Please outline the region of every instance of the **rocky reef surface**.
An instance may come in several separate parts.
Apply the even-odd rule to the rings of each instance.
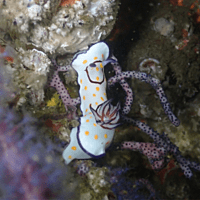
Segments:
[[[78,118],[81,114],[79,108],[75,117],[71,110],[66,111],[61,99],[54,89],[49,87],[48,83],[54,70],[51,59],[57,57],[57,62],[61,65],[70,64],[73,56],[77,51],[85,49],[90,45],[102,40],[106,41],[122,67],[123,71],[136,70],[142,71],[160,79],[173,111],[181,121],[180,127],[176,128],[170,123],[161,106],[155,92],[149,85],[133,79],[128,81],[134,93],[134,101],[129,116],[145,122],[160,133],[165,132],[173,143],[178,146],[183,156],[194,161],[200,162],[199,134],[200,114],[200,104],[199,100],[200,80],[199,40],[200,24],[199,1],[191,0],[160,0],[136,1],[128,0],[122,1],[106,0],[8,0],[0,2],[0,105],[0,123],[2,128],[0,132],[1,165],[0,198],[11,198],[16,195],[20,198],[57,199],[69,198],[74,199],[93,199],[97,200],[134,199],[197,199],[200,175],[197,171],[190,180],[186,179],[179,167],[171,155],[167,155],[171,161],[160,171],[153,171],[147,159],[138,152],[119,150],[120,144],[124,141],[153,142],[148,136],[137,128],[126,125],[117,128],[113,144],[104,157],[98,160],[73,161],[68,167],[64,166],[61,154],[70,138],[70,129],[79,125]],[[78,97],[77,74],[71,68],[68,72],[60,73],[60,77],[72,98]],[[123,104],[125,94],[120,86],[116,85],[108,95]],[[114,75],[113,68],[108,67],[105,71],[107,78]],[[14,156],[23,162],[20,166]],[[47,189],[44,184],[50,185]],[[5,175],[10,178],[8,181]]]

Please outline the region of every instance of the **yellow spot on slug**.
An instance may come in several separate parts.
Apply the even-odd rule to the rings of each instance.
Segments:
[[[96,94],[93,94],[93,97],[96,97]]]
[[[100,67],[103,68],[102,62],[101,64],[100,62]]]
[[[99,77],[97,75],[96,80],[99,81]]]
[[[97,101],[95,104],[98,105]]]
[[[89,117],[92,118],[92,116]]]
[[[104,138],[107,138],[108,137],[107,134],[104,134]]]
[[[77,148],[74,146],[71,147],[72,150],[76,150]]]
[[[84,111],[87,112],[89,110],[87,109]]]
[[[96,67],[96,71],[99,71],[99,69],[100,68]]]
[[[86,64],[87,62],[87,60],[85,60],[84,59],[83,64]]]
[[[87,135],[89,135],[89,131],[85,131],[85,135],[89,136]]]
[[[95,122],[93,125],[96,127],[96,126]]]
[[[103,97],[101,97],[101,100],[104,101]]]
[[[84,101],[85,100],[85,96],[83,96]]]
[[[89,122],[89,119],[87,119],[86,122]]]
[[[87,86],[86,85],[84,89],[87,90]]]
[[[92,112],[89,112],[89,114],[92,114]]]
[[[95,135],[94,138],[96,141],[98,139],[98,135]]]
[[[106,93],[104,93],[104,96],[106,96]]]
[[[96,91],[99,91],[99,87],[96,87]]]
[[[68,159],[72,159],[72,156],[70,155],[69,154]]]
[[[82,78],[80,81],[81,85],[82,83]]]
[[[97,60],[98,57],[94,57],[94,60]]]

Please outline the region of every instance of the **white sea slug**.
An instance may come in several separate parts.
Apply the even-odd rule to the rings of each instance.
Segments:
[[[109,48],[105,43],[101,42],[94,45],[88,50],[75,55],[74,59],[71,64],[73,68],[77,71],[78,75],[78,83],[80,87],[79,93],[81,98],[81,110],[83,115],[80,119],[80,125],[72,129],[70,137],[71,137],[71,141],[64,151],[63,154],[66,164],[70,163],[74,159],[86,159],[103,156],[105,153],[105,149],[109,147],[113,139],[115,127],[119,125],[119,117],[120,119],[119,111],[120,107],[118,103],[115,107],[111,104],[111,100],[107,100],[106,89],[106,79],[104,73],[104,67],[107,63],[106,59],[108,59],[109,53]]]

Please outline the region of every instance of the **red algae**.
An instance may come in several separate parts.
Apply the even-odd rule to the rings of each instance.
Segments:
[[[61,0],[60,6],[62,6],[62,7],[71,5],[72,7],[73,3],[74,5],[76,1],[80,1],[78,0]]]

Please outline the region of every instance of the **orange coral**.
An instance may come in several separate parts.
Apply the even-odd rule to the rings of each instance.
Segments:
[[[0,53],[3,53],[5,50],[5,48],[0,45]]]
[[[200,16],[198,16],[196,20],[197,23],[200,23]]]
[[[79,0],[61,0],[60,6],[64,6],[62,7],[75,4],[76,1],[81,1]]]
[[[183,4],[183,0],[170,0],[170,3],[175,6],[177,5],[178,6],[185,6]]]
[[[195,4],[198,4],[198,0],[197,0],[193,3],[192,4],[190,7],[190,9],[195,9],[193,8],[197,5]]]
[[[161,182],[161,184],[164,184],[165,180],[167,177],[168,176],[173,176],[175,173],[179,172],[179,174],[178,173],[179,177],[183,175],[183,172],[180,172],[178,170],[178,168],[176,164],[175,165],[175,160],[170,160],[170,161],[165,168],[164,167],[161,171],[157,172],[157,176],[158,176]]]
[[[189,37],[188,36],[188,31],[184,29],[182,29],[182,34],[183,38]]]
[[[54,122],[50,119],[47,119],[45,122],[45,124],[46,126],[51,128],[53,132],[58,132],[59,128],[63,126],[62,125],[60,122],[56,123],[52,123]]]
[[[198,0],[195,1],[195,2],[191,4],[190,9],[190,10],[194,10],[195,13],[193,14],[193,18],[196,23],[200,23],[200,7],[199,9],[200,4],[199,4]]]
[[[9,56],[5,56],[4,59],[5,59],[9,62],[13,63],[14,59],[14,58]],[[5,47],[2,47],[0,44],[0,54],[1,54],[5,51]]]

